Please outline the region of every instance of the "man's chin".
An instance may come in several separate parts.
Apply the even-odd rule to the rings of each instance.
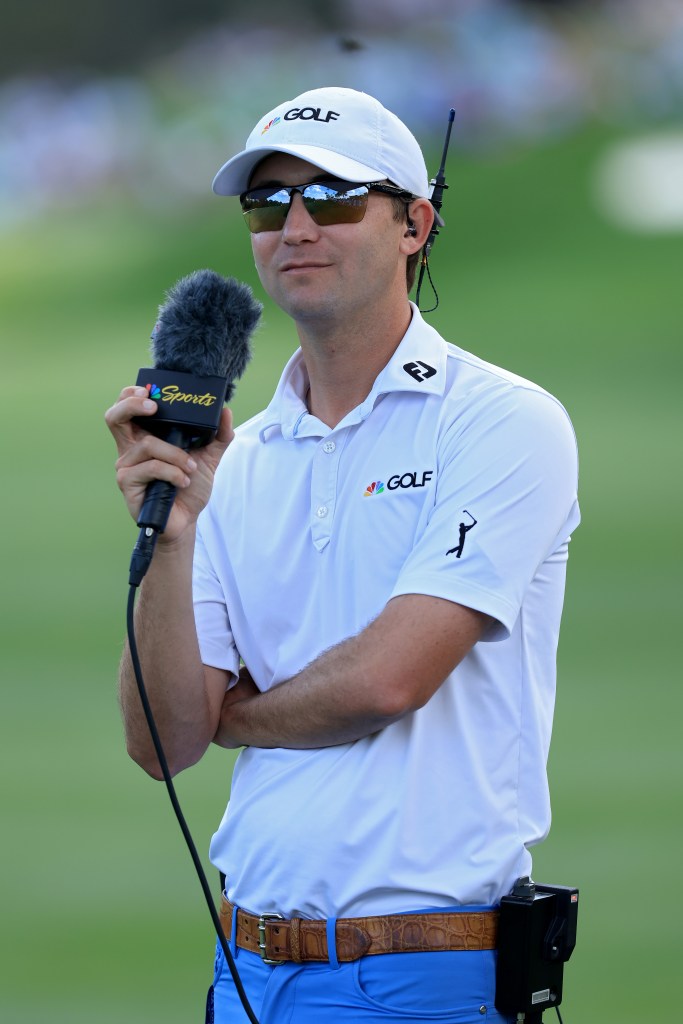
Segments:
[[[289,295],[280,303],[281,307],[295,322],[310,323],[318,320],[327,322],[339,316],[340,310],[339,303],[334,302],[329,296],[308,297],[303,295],[295,296]]]

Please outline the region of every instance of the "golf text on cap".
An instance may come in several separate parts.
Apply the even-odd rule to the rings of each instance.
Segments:
[[[313,120],[323,122],[329,122],[339,118],[340,114],[330,109],[323,117],[321,113],[322,108],[305,107],[303,108],[293,108],[285,113],[284,119],[289,121],[298,119],[305,120]]]

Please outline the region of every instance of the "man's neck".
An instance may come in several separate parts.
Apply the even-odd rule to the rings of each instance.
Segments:
[[[411,310],[407,302],[404,306],[398,307],[388,323],[366,322],[363,317],[356,318],[354,323],[341,326],[297,324],[299,336],[310,384],[307,402],[310,413],[333,428],[353,409],[362,403],[370,392],[377,377],[393,356],[410,324]]]

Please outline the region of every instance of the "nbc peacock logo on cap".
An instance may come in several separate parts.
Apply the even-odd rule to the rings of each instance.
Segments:
[[[278,116],[269,121],[262,130],[262,135],[275,125],[280,122],[281,118]]]
[[[162,397],[162,393],[159,387],[155,384],[151,383],[147,383],[145,386],[151,399],[158,400]]]

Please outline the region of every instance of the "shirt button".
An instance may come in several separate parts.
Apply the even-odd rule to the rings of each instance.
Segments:
[[[336,445],[334,441],[329,440],[324,443],[323,447],[323,451],[327,453],[333,453],[336,449]]]
[[[327,506],[322,505],[317,508],[316,514],[319,518],[323,518],[327,516],[329,511]]]

